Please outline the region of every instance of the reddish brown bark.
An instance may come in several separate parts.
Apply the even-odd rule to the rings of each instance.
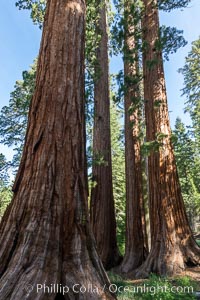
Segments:
[[[96,79],[94,85],[94,114],[93,149],[93,170],[92,170],[94,185],[91,192],[91,205],[90,209],[91,217],[91,222],[97,245],[98,252],[106,269],[116,266],[121,260],[117,244],[116,233],[116,223],[114,201],[113,195],[112,174],[111,147],[110,118],[110,107],[109,84],[108,40],[107,26],[106,5],[105,0],[100,2],[99,14],[98,31],[101,35],[101,37],[96,54],[97,61],[96,74]],[[103,161],[100,164],[98,161],[99,159]]]
[[[0,280],[0,298],[4,300],[11,300],[28,299],[32,300],[47,299],[114,299],[107,291],[103,291],[104,284],[108,284],[107,276],[97,255],[88,220],[85,145],[84,112],[84,38],[85,2],[80,0],[74,1],[48,0],[47,7],[37,71],[36,88],[31,105],[25,144],[21,163],[14,186],[14,197],[2,220],[0,227]],[[71,289],[64,297],[55,293],[37,293],[36,285],[44,283],[48,286],[55,284],[67,286]],[[71,290],[74,284],[86,285],[91,284],[99,289],[99,294],[89,292],[76,294]],[[33,290],[28,291],[29,285],[33,285]]]
[[[140,152],[139,129],[140,115],[139,110],[140,105],[138,100],[140,96],[139,87],[138,57],[136,47],[135,32],[135,28],[133,25],[133,19],[130,13],[131,5],[129,1],[125,1],[125,18],[126,22],[125,31],[124,69],[125,85],[124,108],[125,106],[125,158],[126,180],[126,231],[125,254],[120,269],[122,273],[127,273],[132,271],[138,267],[144,262],[147,251],[145,248],[145,231],[146,233],[145,225],[144,208],[142,188],[142,179],[141,156]]]
[[[182,197],[171,140],[171,134],[168,111],[162,54],[156,47],[156,42],[158,38],[159,22],[157,5],[157,1],[153,0],[144,0],[143,37],[145,44],[143,56],[144,76],[144,89],[147,142],[163,142],[158,151],[152,151],[148,159],[149,183],[150,216],[151,226],[151,249],[150,253],[142,267],[137,270],[136,277],[144,277],[153,272],[163,275],[170,275],[175,274],[184,269],[186,264],[195,265],[200,263],[200,249],[193,238],[186,214]]]

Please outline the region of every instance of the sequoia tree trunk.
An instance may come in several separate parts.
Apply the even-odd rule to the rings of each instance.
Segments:
[[[117,245],[116,230],[116,223],[114,201],[113,195],[112,174],[111,149],[110,116],[109,76],[108,49],[107,17],[106,8],[106,1],[99,1],[99,17],[97,27],[97,31],[101,36],[96,53],[97,64],[95,72],[94,93],[94,118],[93,141],[93,169],[92,171],[94,184],[91,193],[91,204],[90,208],[92,229],[96,240],[98,252],[105,268],[109,269],[119,264],[121,259]]]
[[[193,238],[186,214],[183,201],[178,177],[173,148],[171,142],[171,134],[168,111],[162,54],[158,46],[159,34],[159,20],[156,0],[143,0],[144,4],[143,31],[144,53],[143,51],[144,81],[144,89],[146,124],[147,142],[151,142],[153,148],[148,159],[149,179],[149,188],[151,231],[151,251],[145,263],[136,271],[136,277],[145,277],[152,272],[162,275],[172,275],[178,273],[184,269],[186,265],[196,265],[200,263],[200,249]]]
[[[62,0],[48,0],[37,71],[36,88],[30,108],[28,126],[23,154],[20,166],[13,189],[14,193],[13,199],[4,216],[0,226],[0,300],[11,300],[28,299],[32,300],[71,299],[113,299],[113,297],[104,286],[109,284],[106,274],[98,257],[89,224],[87,201],[87,191],[85,145],[84,110],[84,59],[85,3],[81,0],[74,1]],[[38,284],[50,287],[55,285],[55,289],[50,293],[38,289]],[[69,286],[69,291],[62,296],[62,288]],[[83,293],[79,292],[81,286],[85,286],[87,290]]]
[[[147,249],[145,246],[145,238],[144,234],[145,228],[144,207],[142,187],[142,178],[141,155],[140,151],[139,128],[141,104],[140,98],[138,57],[136,44],[137,44],[135,37],[136,32],[134,24],[134,18],[131,14],[131,5],[129,0],[125,2],[125,12],[124,16],[125,22],[125,35],[124,58],[124,67],[125,93],[124,98],[125,120],[125,159],[126,181],[126,230],[125,253],[120,269],[121,273],[127,273],[132,271],[141,265],[144,261],[147,253]]]

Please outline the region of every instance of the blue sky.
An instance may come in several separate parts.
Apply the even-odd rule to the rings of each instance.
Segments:
[[[167,87],[169,110],[173,112],[170,113],[171,125],[173,126],[177,116],[180,116],[184,123],[189,124],[189,118],[183,111],[184,103],[185,99],[181,95],[181,91],[180,91],[183,87],[183,76],[176,71],[180,68],[184,66],[185,58],[191,49],[191,42],[199,38],[200,34],[200,19],[199,15],[200,11],[200,0],[193,0],[187,8],[183,10],[175,10],[169,13],[161,13],[160,16],[161,23],[170,26],[174,26],[179,29],[184,30],[183,34],[188,43],[185,47],[178,50],[177,53],[170,56],[170,61],[165,63],[165,75]]]
[[[28,12],[26,11],[19,11],[15,6],[15,0],[1,0],[0,21],[0,39],[1,43],[0,50],[0,110],[4,105],[8,105],[10,92],[12,91],[16,80],[22,79],[21,78],[22,71],[28,70],[34,59],[38,54],[41,36],[41,32],[37,27],[33,25]],[[199,15],[200,9],[200,0],[193,0],[188,8],[182,10],[178,10],[168,13],[161,13],[160,18],[161,24],[175,26],[179,29],[183,29],[185,38],[188,42],[187,46],[181,49],[180,48],[176,54],[170,56],[170,61],[165,63],[165,71],[167,87],[169,107],[170,112],[171,124],[173,125],[177,116],[180,116],[185,123],[189,123],[189,118],[183,113],[184,99],[181,99],[181,94],[180,90],[183,86],[183,76],[176,71],[184,65],[184,59],[191,48],[191,42],[197,39],[200,34],[200,19]],[[12,151],[0,145],[0,152],[2,152],[9,158],[11,159]],[[115,72],[117,65],[121,63],[116,60],[111,63],[111,71]]]

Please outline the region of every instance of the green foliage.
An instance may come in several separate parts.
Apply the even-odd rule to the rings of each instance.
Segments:
[[[116,213],[117,231],[117,239],[120,252],[124,254],[125,240],[125,183],[125,158],[124,147],[122,127],[120,120],[122,120],[122,113],[112,101],[110,109],[111,135],[112,166],[113,182],[113,192],[114,196]]]
[[[154,47],[154,51],[159,53],[162,52],[163,58],[168,61],[169,59],[169,55],[177,52],[179,48],[183,47],[187,45],[187,42],[183,36],[183,31],[173,27],[162,25],[159,29],[159,39],[156,40]],[[153,58],[153,59],[147,62],[147,67],[148,65],[149,69],[154,67],[155,66],[156,66],[159,61],[158,58]],[[148,44],[144,41],[142,46],[143,50],[144,51],[148,49]]]
[[[192,44],[192,48],[187,57],[186,56],[185,64],[183,68],[178,71],[183,74],[184,78],[184,88],[182,89],[183,95],[185,95],[187,99],[186,104],[185,111],[189,113],[191,117],[193,126],[192,132],[195,139],[197,143],[197,146],[200,150],[200,37],[199,39],[193,42]]]
[[[146,64],[148,69],[150,70],[157,66],[159,61],[157,58],[154,58],[150,60],[146,60]]]
[[[184,125],[179,118],[177,118],[174,131],[173,130],[173,135],[172,139],[174,147],[179,177],[181,185],[182,193],[186,208],[190,223],[194,230],[195,217],[199,215],[200,211],[200,157],[198,149],[197,150],[195,141],[191,138],[189,130],[188,132]]]
[[[140,300],[162,300],[160,299],[167,300],[194,300],[195,298],[193,292],[195,288],[195,283],[191,281],[188,277],[184,277],[175,279],[173,281],[167,278],[161,278],[153,274],[150,276],[149,280],[146,280],[141,283],[136,283],[129,281],[124,281],[121,277],[116,275],[112,273],[108,273],[112,284],[111,287],[113,291],[117,291],[117,299],[122,300],[133,300],[131,299]]]
[[[11,200],[12,194],[11,189],[8,185],[9,181],[9,176],[8,172],[9,164],[6,160],[5,156],[2,154],[0,154],[0,219],[2,217],[7,206]]]
[[[99,43],[101,39],[101,32],[98,25],[99,19],[99,12],[100,6],[99,2],[98,2],[94,0],[89,0],[87,3],[86,24],[86,45],[85,49],[86,53],[86,68],[94,80],[95,72],[95,68],[98,62],[97,63],[96,55],[96,51],[98,47]]]
[[[108,162],[105,160],[104,155],[103,153],[95,152],[97,153],[93,153],[93,164],[97,166],[108,166]]]
[[[10,96],[9,105],[3,107],[0,113],[0,134],[1,142],[5,145],[14,147],[15,154],[11,164],[15,171],[18,166],[21,156],[23,146],[24,142],[27,125],[28,114],[30,102],[32,97],[35,86],[36,66],[37,64],[35,60],[29,71],[24,71],[22,75],[23,79],[16,82],[14,89]]]
[[[126,35],[127,29],[130,25],[135,27],[134,33],[135,40],[138,41],[133,51],[137,52],[145,49],[148,45],[145,44],[145,40],[141,44],[142,32],[140,24],[143,12],[143,6],[142,1],[136,0],[130,3],[129,10],[124,10],[123,5],[123,1],[118,0],[114,2],[116,6],[117,10],[112,27],[112,39],[111,43],[113,48],[113,53],[116,55],[122,52],[126,52],[124,48],[124,39]],[[169,60],[169,55],[177,52],[180,47],[184,47],[187,43],[182,35],[183,31],[179,30],[174,27],[169,27],[162,25],[159,30],[159,34],[160,38],[156,41],[155,46],[155,50],[163,52],[163,57],[167,60]],[[190,1],[159,0],[159,8],[168,11],[172,9],[177,8],[186,7]],[[134,18],[130,18],[130,16],[134,16]]]
[[[0,221],[6,209],[12,198],[12,194],[11,187],[9,186],[1,186],[1,183],[0,186]]]
[[[160,146],[161,148],[161,144],[162,143],[158,142],[158,140],[153,140],[155,141],[144,142],[141,147],[141,152],[143,157],[149,156],[152,152],[159,152]]]
[[[142,33],[141,22],[143,15],[143,1],[138,0],[126,2],[119,0],[115,0],[114,2],[116,10],[111,30],[111,38],[112,54],[117,55],[122,55],[124,61],[132,64],[136,63],[138,67],[137,75],[133,78],[128,77],[124,77],[123,71],[120,71],[116,77],[118,88],[118,94],[115,99],[115,102],[122,103],[123,97],[126,92],[130,87],[134,89],[138,86],[141,91],[143,89],[141,88],[143,77],[140,70],[142,69],[142,52],[149,47],[145,40],[142,41]],[[166,60],[169,60],[169,55],[177,52],[180,47],[184,47],[187,43],[182,35],[183,31],[179,30],[174,27],[161,26],[159,30],[159,39],[155,43],[155,51],[162,52],[163,56]],[[187,0],[185,3],[178,1],[171,1],[160,1],[161,6],[167,10],[180,7],[185,7]],[[134,36],[134,46],[132,50],[128,49],[124,38]],[[150,69],[155,67],[158,63],[158,58],[156,57],[147,62],[147,67]],[[142,107],[141,98],[140,100],[140,108]],[[129,28],[135,28],[130,32]],[[140,90],[140,95],[142,95]]]
[[[154,108],[157,109],[155,108],[160,108],[161,104],[162,106],[163,101],[161,100],[155,100],[154,103]]]
[[[16,6],[21,10],[22,9],[26,9],[31,11],[31,17],[33,21],[33,23],[37,25],[38,25],[41,29],[43,24],[45,11],[46,5],[47,0],[19,0],[16,2]]]
[[[187,7],[188,5],[191,1],[192,0],[158,0],[158,5],[159,9],[165,11],[169,12],[174,9],[178,9]]]
[[[125,2],[121,0],[115,0],[114,2],[116,10],[111,27],[111,38],[112,54],[117,55],[120,53],[124,55],[123,56],[125,61],[129,61],[133,58],[133,54],[137,54],[141,46],[141,38],[142,32],[140,26],[141,16],[141,12],[143,5],[142,1],[138,0],[133,1]],[[125,37],[130,37],[133,36],[136,42],[134,48],[131,52],[127,49],[125,43],[124,44]],[[134,26],[134,30],[130,34],[129,28]]]
[[[185,60],[185,66],[178,71],[184,75],[184,88],[182,89],[183,95],[185,95],[187,99],[185,105],[185,112],[189,112],[192,122],[192,128],[191,126],[187,132],[179,120],[177,124],[177,129],[179,133],[177,141],[176,153],[178,153],[180,157],[180,161],[178,164],[178,169],[180,174],[183,193],[184,198],[189,216],[190,219],[192,219],[192,223],[194,223],[193,218],[200,213],[200,143],[200,38],[192,43],[192,48]]]
[[[135,294],[128,291],[124,291],[124,289],[126,290],[130,289],[130,291],[133,287],[133,285],[131,282],[127,281],[126,281],[120,276],[110,272],[108,273],[109,277],[110,281],[111,281],[111,285],[110,290],[112,287],[112,291],[115,292],[116,295],[118,300],[124,300],[135,299],[134,295]],[[120,288],[120,293],[119,291]],[[116,290],[117,288],[117,292]]]
[[[98,28],[99,15],[98,11],[100,6],[98,2],[98,5],[95,0],[87,0],[86,24],[86,33],[85,56],[85,92],[86,108],[85,112],[86,116],[86,122],[87,136],[89,140],[87,150],[87,154],[89,159],[89,163],[91,166],[91,160],[92,154],[91,150],[92,140],[92,133],[94,110],[94,81],[98,78],[99,74],[97,70],[98,63],[96,57],[96,52],[101,38],[101,34]]]
[[[159,151],[163,145],[163,139],[167,137],[167,135],[161,132],[158,132],[156,135],[156,139],[152,141],[144,142],[141,147],[141,152],[143,157],[147,157],[148,156],[153,152],[159,152]]]
[[[0,154],[0,186],[5,186],[9,181],[8,169],[9,167],[9,162],[7,162],[5,157],[1,152]]]
[[[149,278],[148,282],[147,287],[149,287],[149,292],[145,293],[141,293],[141,295],[136,296],[135,300],[136,299],[141,299],[148,300],[152,299],[157,300],[163,299],[168,300],[184,300],[195,299],[195,297],[193,294],[193,283],[186,277],[181,279],[177,279],[175,282],[171,282],[168,278],[161,278],[153,274]],[[175,287],[177,287],[177,291],[176,289]],[[185,287],[185,292],[184,290]],[[189,290],[187,289],[190,288]],[[180,288],[180,293],[179,291]]]
[[[164,59],[169,60],[169,54],[171,54],[176,53],[179,48],[186,46],[187,42],[182,35],[183,33],[183,31],[178,29],[174,27],[168,27],[163,25],[163,26],[160,27],[160,38],[156,43],[156,50],[159,50],[163,51],[163,55]]]

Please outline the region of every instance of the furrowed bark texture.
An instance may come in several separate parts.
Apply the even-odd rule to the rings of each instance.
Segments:
[[[186,214],[182,197],[176,166],[173,149],[170,138],[171,134],[168,111],[164,73],[162,55],[160,50],[156,49],[156,42],[158,38],[159,22],[157,6],[157,1],[153,0],[144,0],[144,13],[143,26],[144,30],[143,37],[145,43],[145,47],[143,55],[144,75],[144,89],[147,141],[159,141],[159,135],[162,145],[158,152],[152,151],[148,159],[149,179],[149,189],[151,229],[151,241],[152,245],[150,253],[142,267],[137,270],[136,277],[145,277],[152,272],[162,275],[172,275],[177,273],[184,269],[186,264],[191,265],[196,265],[200,263],[200,249],[193,238]]]
[[[132,271],[138,267],[144,262],[147,250],[145,247],[145,241],[143,229],[145,221],[144,214],[144,207],[142,189],[142,174],[139,134],[139,107],[138,98],[140,97],[139,88],[139,83],[131,83],[138,78],[138,63],[137,50],[135,49],[136,43],[134,35],[135,33],[135,29],[133,25],[133,19],[130,14],[130,3],[125,0],[125,20],[127,20],[127,26],[125,26],[125,34],[126,32],[125,41],[124,66],[125,88],[124,104],[125,110],[125,157],[126,179],[126,233],[125,254],[120,269],[121,273],[127,273]]]
[[[97,58],[96,77],[94,85],[94,120],[93,143],[93,171],[92,169],[94,185],[91,192],[91,204],[90,208],[92,229],[96,240],[98,252],[105,268],[109,269],[119,264],[121,259],[117,245],[116,232],[116,223],[114,201],[113,195],[112,174],[111,149],[110,117],[110,102],[109,89],[108,44],[106,1],[101,1],[99,5],[99,20],[97,28],[101,37],[97,50]],[[102,162],[98,162],[98,160],[102,160]]]
[[[2,220],[0,227],[0,300],[11,300],[28,299],[32,300],[47,299],[114,299],[107,291],[103,291],[104,284],[109,284],[107,277],[95,249],[93,236],[90,229],[88,217],[85,147],[84,108],[84,35],[85,5],[84,1],[48,0],[47,8],[39,57],[35,91],[30,108],[28,126],[23,154],[20,166],[14,186],[14,197]],[[71,290],[63,296],[61,294],[37,292],[36,284],[45,284],[49,286],[53,284],[68,286]],[[99,293],[88,292],[75,294],[71,289],[74,284],[87,286],[91,284],[99,289]]]

